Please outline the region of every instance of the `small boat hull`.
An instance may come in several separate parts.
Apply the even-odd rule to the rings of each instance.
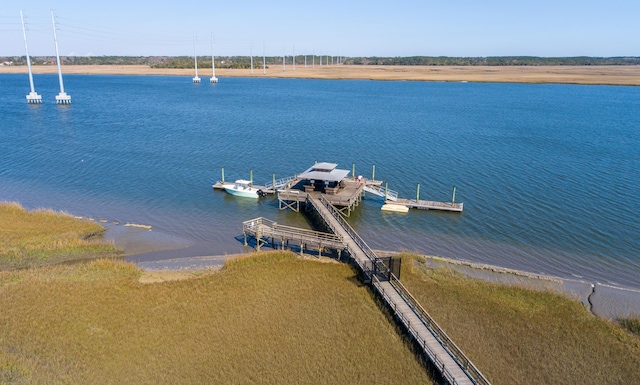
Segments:
[[[248,181],[243,180],[239,180],[234,183],[223,184],[225,191],[230,194],[235,196],[256,199],[257,199],[265,194],[262,191],[262,190],[252,187]]]
[[[225,187],[225,191],[230,194],[236,196],[248,198],[255,198],[255,199],[259,198],[258,194],[254,191],[244,190],[240,190],[234,189],[232,186],[231,188]]]

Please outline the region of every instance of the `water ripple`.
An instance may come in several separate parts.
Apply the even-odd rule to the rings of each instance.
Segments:
[[[75,103],[62,109],[48,102],[40,106],[24,105],[25,77],[20,75],[2,75],[0,108],[3,124],[0,134],[0,199],[19,200],[29,207],[52,207],[84,215],[123,222],[148,223],[160,234],[189,240],[194,246],[182,252],[221,254],[242,251],[240,222],[260,215],[284,223],[309,226],[301,215],[279,210],[274,200],[242,201],[211,190],[210,183],[219,179],[222,166],[228,179],[248,178],[251,169],[257,183],[301,172],[315,161],[333,161],[350,170],[354,162],[357,174],[369,176],[375,163],[376,179],[385,181],[402,196],[413,199],[419,182],[421,199],[449,201],[456,185],[456,201],[466,203],[462,215],[414,211],[402,216],[381,213],[379,200],[368,197],[349,220],[375,248],[410,250],[562,276],[580,275],[589,279],[640,287],[640,229],[636,218],[640,208],[640,118],[637,113],[640,89],[628,87],[293,80],[289,79],[227,79],[215,87],[193,85],[184,77],[70,76],[65,80]],[[39,75],[39,94],[56,95],[57,78],[53,75]]]

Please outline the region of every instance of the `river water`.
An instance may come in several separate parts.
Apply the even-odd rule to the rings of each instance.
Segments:
[[[608,284],[640,288],[640,108],[640,87],[409,82],[240,78],[222,78],[219,84],[192,84],[189,77],[65,75],[65,91],[72,96],[72,106],[56,106],[53,101],[59,89],[56,75],[35,75],[36,91],[43,95],[43,105],[27,105],[24,99],[30,88],[27,75],[0,75],[0,200],[18,201],[28,208],[47,207],[122,224],[127,222],[151,225],[150,240],[179,250],[133,256],[132,261],[235,253],[243,251],[241,221],[262,216],[288,225],[309,226],[301,214],[280,210],[274,197],[256,201],[235,198],[211,188],[224,166],[226,179],[248,179],[251,169],[256,184],[299,173],[317,161],[332,162],[370,178],[375,164],[375,177],[406,198],[414,199],[419,182],[421,200],[449,201],[456,185],[456,202],[464,202],[463,214],[415,210],[403,215],[380,212],[381,201],[369,195],[348,220],[373,249],[414,251],[563,277],[577,277]]]

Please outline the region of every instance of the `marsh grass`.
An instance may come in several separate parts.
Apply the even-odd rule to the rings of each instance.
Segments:
[[[113,245],[105,244],[102,239],[105,228],[95,222],[84,220],[79,220],[63,213],[46,210],[27,211],[17,203],[0,202],[0,269],[32,267],[91,257],[108,257],[120,254]]]
[[[304,260],[287,251],[246,255],[229,260],[220,271],[185,280],[146,284],[140,283],[141,271],[131,264],[112,259],[98,259],[85,264],[47,266],[0,272],[0,384],[96,384],[127,383],[146,384],[179,383],[270,384],[377,384],[434,383],[420,361],[369,288],[360,284],[353,270],[347,265]],[[640,340],[638,319],[622,320],[620,325],[592,316],[576,301],[554,294],[498,285],[467,278],[445,269],[429,270],[417,256],[404,255],[402,282],[482,372],[495,384],[572,383],[587,384],[636,383],[640,375]],[[18,204],[0,204],[3,256],[13,253],[36,266],[33,255],[43,255],[44,261],[58,261],[49,255],[90,254],[92,245],[54,238],[82,239],[100,230],[95,227],[70,228],[57,212],[26,213]],[[18,227],[10,222],[13,215],[17,219]],[[48,235],[38,232],[47,227]]]
[[[625,328],[632,333],[636,335],[640,336],[640,318],[625,318],[627,319],[623,319],[619,320],[619,323]]]
[[[103,260],[81,265],[46,267],[0,273],[0,369],[0,383],[125,383],[148,384],[171,383],[252,384],[377,384],[431,383],[426,370],[378,306],[369,289],[356,281],[354,272],[348,265],[301,260],[291,253],[273,252],[230,260],[221,271],[186,280],[147,284],[138,282],[139,272],[134,266],[114,260]]]
[[[554,293],[540,292],[490,283],[465,277],[444,268],[435,270],[427,269],[418,256],[403,255],[402,280],[405,285],[424,307],[482,372],[494,384],[540,384],[563,383],[586,384],[622,384],[640,383],[640,339],[613,322],[598,318],[587,312],[579,302]]]

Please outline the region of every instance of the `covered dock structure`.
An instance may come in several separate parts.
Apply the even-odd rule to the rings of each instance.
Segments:
[[[349,177],[350,170],[337,169],[337,163],[321,162],[313,165],[303,172],[297,175],[295,181],[287,188],[278,191],[279,210],[288,209],[286,208],[299,212],[301,207],[306,204],[308,196],[318,197],[322,195],[328,201],[339,210],[342,215],[349,216],[354,208],[357,207],[364,196],[364,187],[371,182],[364,178]]]

